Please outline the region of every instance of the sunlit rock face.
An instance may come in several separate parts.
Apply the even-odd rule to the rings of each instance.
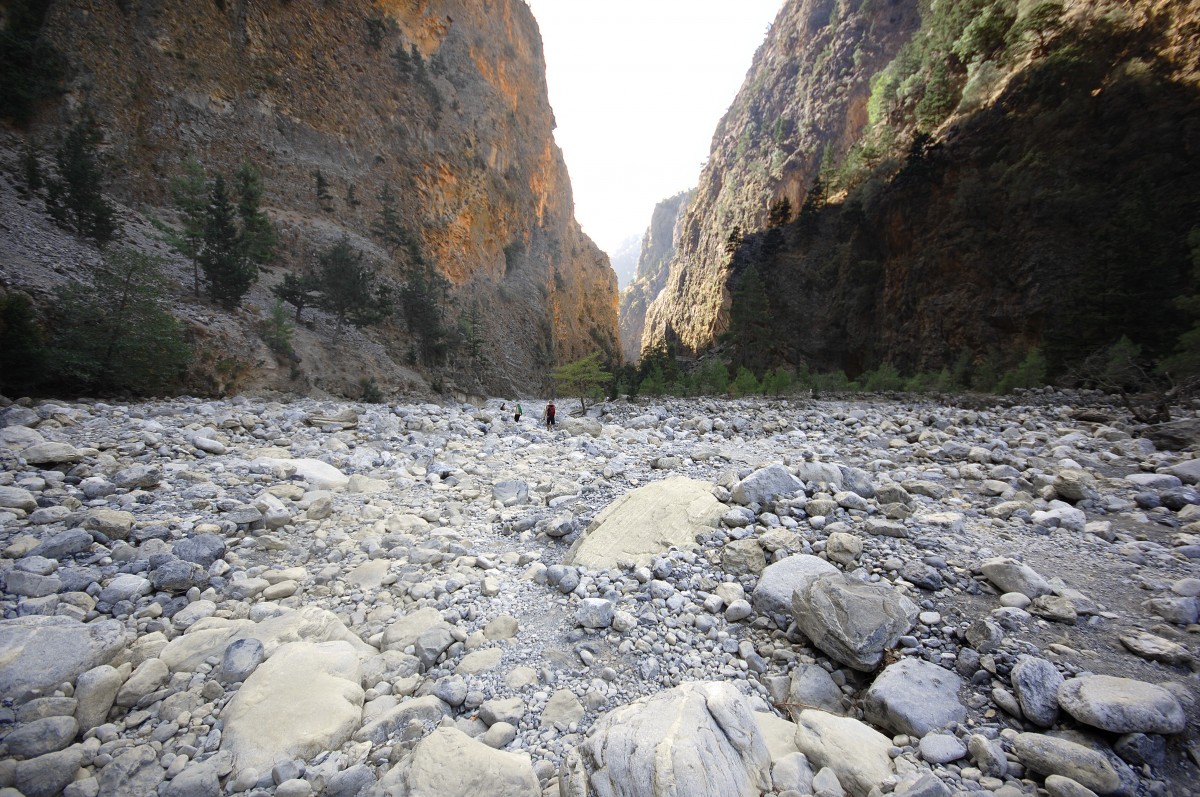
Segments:
[[[670,262],[675,253],[678,238],[692,192],[686,191],[659,202],[653,211],[650,225],[644,233],[635,279],[621,294],[619,311],[622,354],[627,362],[635,362],[639,359],[647,307],[664,287]]]
[[[672,338],[686,349],[697,350],[708,346],[728,327],[730,297],[725,285],[729,272],[728,236],[736,228],[746,234],[765,227],[770,203],[786,195],[796,209],[826,157],[837,159],[853,145],[866,122],[871,76],[888,63],[920,23],[916,0],[894,0],[882,3],[842,3],[829,0],[789,0],[782,8],[753,61],[743,86],[714,133],[712,150],[688,210],[664,289],[647,309],[643,348]]]
[[[1089,359],[1126,335],[1151,359],[1169,356],[1194,319],[1180,315],[1177,296],[1194,294],[1191,202],[1200,180],[1194,145],[1200,66],[1194,43],[1198,4],[1141,2],[1122,5],[1067,0],[1047,23],[1021,2],[1002,43],[958,61],[954,52],[971,22],[947,22],[953,4],[788,0],[780,12],[730,109],[719,124],[661,293],[647,310],[641,349],[670,341],[684,354],[703,352],[730,330],[732,298],[753,265],[769,299],[758,347],[763,364],[859,374],[889,363],[906,376],[950,369],[958,362],[981,366],[979,382],[1014,369],[1035,352],[1045,355],[1050,377],[1086,371]],[[830,187],[802,220],[797,218],[819,173]],[[932,86],[933,62],[955,74],[946,86]],[[786,221],[773,225],[770,210],[783,198],[791,204]],[[942,103],[934,112],[921,104],[930,96]]]
[[[268,212],[279,227],[285,250],[282,267],[297,270],[320,248],[345,233],[395,281],[404,278],[406,255],[385,250],[370,232],[385,184],[394,192],[400,220],[451,285],[460,309],[479,303],[490,368],[483,369],[481,380],[492,389],[542,382],[551,366],[596,350],[617,351],[616,280],[605,257],[574,220],[572,189],[560,150],[553,141],[554,118],[547,95],[541,37],[530,9],[518,0],[399,2],[395,0],[347,0],[343,2],[183,2],[93,4],[70,0],[54,4],[47,22],[57,47],[69,57],[71,73],[64,102],[43,112],[33,132],[52,132],[79,104],[91,107],[104,132],[115,197],[132,205],[168,206],[168,182],[187,153],[194,153],[211,171],[230,173],[245,159],[263,172]],[[319,202],[314,183],[319,170],[331,198]],[[389,345],[408,348],[401,323]]]

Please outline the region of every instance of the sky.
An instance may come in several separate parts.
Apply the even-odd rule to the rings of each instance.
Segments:
[[[544,44],[549,95],[557,124],[555,137],[564,154],[573,187],[576,217],[585,231],[605,252],[614,253],[623,240],[644,233],[656,202],[695,186],[718,121],[732,102],[783,0],[527,0],[538,22]]]

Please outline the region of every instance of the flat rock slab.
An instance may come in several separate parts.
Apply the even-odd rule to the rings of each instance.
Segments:
[[[296,475],[303,479],[315,489],[334,490],[345,488],[349,482],[349,477],[337,468],[319,460],[306,458],[262,457],[254,463],[260,462],[272,465],[282,465],[292,467]]]
[[[172,672],[193,672],[210,656],[223,657],[226,648],[237,639],[256,638],[263,643],[266,657],[272,656],[276,649],[285,644],[300,641],[314,642],[345,641],[361,656],[375,655],[378,651],[353,634],[334,613],[313,606],[308,606],[295,611],[289,610],[257,623],[247,620],[204,619],[189,627],[186,633],[170,641],[159,654]]]
[[[114,620],[105,620],[86,624],[70,618],[58,616],[29,616],[0,621],[0,693],[19,702],[51,691],[64,682],[74,683],[78,675],[108,662],[126,646],[124,623]]]
[[[1167,690],[1159,686],[1131,679],[1102,675],[1094,675],[1067,680],[1058,688],[1058,701],[1062,709],[1080,722],[1114,733],[1147,733],[1170,734],[1182,732],[1186,726],[1186,717],[1177,699]]]
[[[297,758],[308,759],[325,750],[335,750],[350,739],[361,721],[364,692],[360,685],[360,666],[357,651],[345,641],[316,643],[296,642],[282,646],[246,680],[222,714],[225,724],[220,747],[232,753],[236,770],[251,768],[266,774],[277,764]]]
[[[728,509],[713,496],[711,484],[683,477],[670,477],[636,489],[613,502],[596,517],[563,558],[565,564],[601,569],[611,568],[626,560],[645,566],[655,556],[672,548],[696,549],[696,534],[715,527]]]
[[[542,792],[528,753],[511,753],[493,749],[454,728],[438,728],[419,743],[412,753],[391,770],[368,795],[388,795],[401,794],[407,797],[475,797],[480,794],[495,797],[540,797]]]
[[[953,722],[965,722],[966,708],[959,702],[958,693],[962,686],[962,679],[953,672],[921,659],[907,658],[884,668],[866,693],[865,716],[867,720],[894,733],[922,737]]]
[[[769,752],[750,705],[732,684],[716,682],[692,682],[641,699],[608,712],[596,722],[590,736],[566,757],[562,770],[562,794],[566,797],[582,797],[588,794],[709,797],[757,797],[771,788]]]
[[[1018,758],[1026,768],[1043,775],[1059,775],[1076,781],[1096,793],[1102,795],[1113,793],[1120,788],[1121,778],[1104,755],[1085,746],[1071,741],[1037,733],[1020,733],[1014,741],[1014,750]]]
[[[873,789],[895,773],[889,753],[892,743],[890,739],[864,723],[852,718],[838,716],[811,709],[801,712],[798,718],[795,742],[797,747],[810,761],[815,771],[828,766],[836,775],[842,787],[855,797],[866,797]]]

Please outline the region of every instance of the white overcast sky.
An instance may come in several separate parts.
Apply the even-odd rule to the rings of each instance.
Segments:
[[[574,190],[575,215],[586,233],[610,254],[627,237],[644,233],[656,202],[695,186],[717,122],[732,102],[761,43],[784,0],[527,0],[538,22],[544,45],[550,101],[557,121],[556,141],[563,150]]]

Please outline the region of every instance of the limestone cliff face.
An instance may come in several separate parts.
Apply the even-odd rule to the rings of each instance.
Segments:
[[[866,122],[871,76],[887,64],[919,25],[918,0],[789,0],[782,8],[753,61],[743,86],[714,133],[711,151],[690,204],[665,289],[648,309],[642,347],[673,339],[692,352],[707,346],[728,326],[730,297],[726,284],[731,268],[725,242],[735,230],[745,234],[765,227],[770,204],[785,196],[797,209],[825,158],[840,158],[856,140]]]
[[[451,282],[458,309],[480,306],[488,362],[463,377],[491,390],[520,391],[541,388],[551,367],[600,348],[617,351],[616,281],[605,256],[574,222],[571,186],[561,154],[553,139],[540,36],[532,14],[521,0],[361,0],[289,2],[285,0],[138,1],[57,0],[46,21],[58,46],[71,60],[72,77],[64,106],[41,116],[42,130],[63,122],[72,106],[89,105],[102,126],[115,177],[112,193],[130,204],[165,207],[168,183],[186,153],[192,152],[211,170],[230,172],[247,159],[263,173],[268,211],[283,233],[285,268],[298,269],[320,247],[346,233],[396,281],[404,280],[404,263],[374,245],[369,232],[385,184],[396,194],[402,224],[415,234],[423,252]],[[399,359],[408,348],[400,322],[380,333]],[[318,203],[313,180],[318,169],[328,184],[332,202]]]
[[[1195,263],[1200,256],[1200,138],[1200,2],[1066,0],[1061,6],[1002,0],[943,3],[790,0],[781,11],[732,107],[720,124],[664,290],[649,309],[642,347],[675,338],[684,350],[707,349],[728,326],[730,302],[751,267],[760,275],[768,306],[753,344],[760,364],[860,373],[889,363],[905,375],[967,369],[972,384],[987,385],[1037,350],[1051,378],[1086,379],[1089,359],[1125,335],[1152,361],[1171,355],[1196,318],[1182,298],[1200,293]],[[792,204],[787,218],[769,218],[768,209],[782,197]],[[821,173],[823,190],[809,192]]]
[[[666,282],[668,267],[675,254],[683,220],[694,192],[686,191],[658,203],[653,211],[651,222],[643,237],[634,280],[621,294],[619,310],[621,347],[626,362],[637,362],[640,355],[647,309],[662,290]]]

